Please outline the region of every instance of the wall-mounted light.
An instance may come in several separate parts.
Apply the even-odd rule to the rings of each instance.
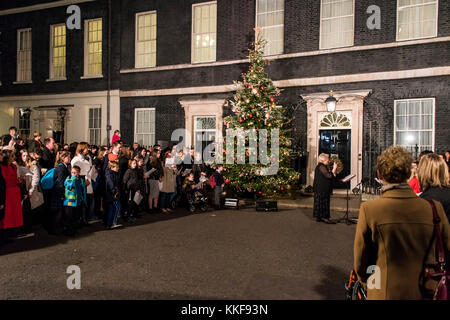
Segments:
[[[337,99],[333,96],[333,92],[331,89],[329,97],[325,100],[326,105],[327,109],[328,112],[332,113],[336,111],[336,109]]]
[[[67,113],[67,109],[63,108],[65,107],[60,107],[59,109],[58,107],[57,113],[59,117],[63,119],[65,118]]]

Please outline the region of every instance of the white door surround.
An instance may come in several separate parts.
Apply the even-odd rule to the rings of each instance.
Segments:
[[[185,144],[189,146],[193,146],[194,140],[194,133],[195,117],[202,116],[212,116],[216,117],[216,138],[222,137],[223,125],[223,108],[226,102],[226,99],[205,99],[191,100],[185,99],[187,100],[181,100],[179,101],[185,111],[185,122],[186,138],[189,139]]]
[[[373,91],[369,90],[359,90],[357,91],[348,91],[334,92],[334,96],[338,101],[336,107],[336,112],[351,115],[351,174],[355,174],[356,178],[351,181],[351,188],[354,188],[362,179],[362,163],[363,141],[363,119],[364,99]],[[323,118],[323,114],[327,112],[325,101],[329,96],[329,92],[322,92],[304,95],[301,96],[307,103],[307,150],[309,155],[307,169],[307,185],[312,185],[314,178],[314,171],[318,162],[319,142],[319,123]]]

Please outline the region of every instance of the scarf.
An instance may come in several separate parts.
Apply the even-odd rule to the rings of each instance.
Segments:
[[[408,183],[391,183],[393,184],[388,184],[383,186],[381,189],[382,193],[384,193],[387,191],[395,189],[411,189],[411,188]]]

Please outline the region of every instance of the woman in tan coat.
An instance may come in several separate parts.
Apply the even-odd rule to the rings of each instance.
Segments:
[[[163,213],[169,213],[173,210],[170,209],[170,199],[171,199],[176,187],[176,166],[174,161],[172,161],[171,152],[167,151],[164,158],[165,158],[164,162],[165,162],[163,171],[161,195],[161,209]]]
[[[425,264],[436,264],[435,244],[433,236],[433,216],[431,204],[418,197],[406,182],[411,174],[412,157],[406,149],[396,146],[388,149],[379,156],[377,166],[378,177],[383,182],[382,195],[380,199],[362,204],[360,210],[354,245],[354,267],[360,281],[367,285],[369,300],[415,300],[429,298],[438,283],[430,281],[424,283],[422,277]],[[440,227],[444,244],[448,252],[450,248],[450,228],[441,203],[435,202],[438,214],[441,219]],[[367,273],[375,270],[373,275]]]

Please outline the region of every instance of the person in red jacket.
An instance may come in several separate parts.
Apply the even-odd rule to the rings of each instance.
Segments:
[[[409,181],[408,182],[410,186],[417,195],[421,194],[421,190],[420,185],[418,178],[418,173],[417,175],[418,168],[417,163],[413,163],[412,165],[411,172],[411,177]]]
[[[121,137],[121,134],[119,130],[117,130],[113,133],[115,134],[113,135],[111,144],[112,146],[115,142],[120,141]]]
[[[21,182],[17,176],[17,168],[13,163],[15,159],[14,158],[15,153],[10,150],[2,150],[3,159],[1,165],[1,174],[5,184],[5,193],[4,216],[2,220],[0,220],[0,230],[8,230],[9,231],[23,226],[23,221],[20,186]],[[4,236],[14,237],[14,236],[11,232],[7,232],[10,234],[3,233]]]

